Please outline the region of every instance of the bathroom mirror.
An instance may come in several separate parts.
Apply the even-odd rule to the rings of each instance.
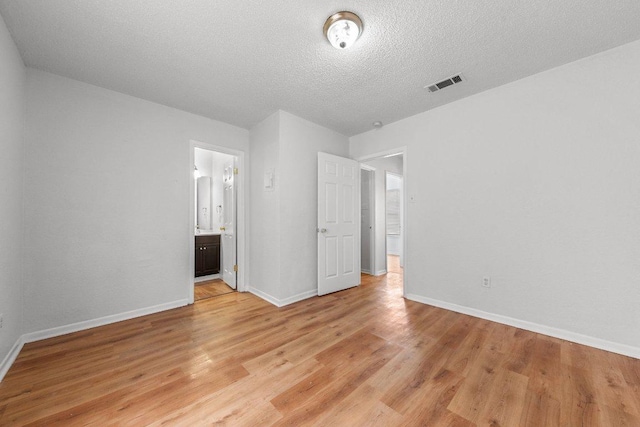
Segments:
[[[212,230],[212,205],[211,194],[212,178],[207,176],[197,178],[197,227],[201,230]]]

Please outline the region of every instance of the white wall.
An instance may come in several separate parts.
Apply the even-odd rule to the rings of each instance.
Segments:
[[[406,275],[407,293],[416,298],[427,298],[505,316],[573,334],[582,334],[597,343],[640,355],[640,285],[640,143],[640,47],[640,42],[636,42],[512,83],[352,138],[350,142],[351,155],[360,156],[400,145],[407,145],[405,179],[408,195],[417,198],[408,204]],[[491,275],[492,289],[482,288],[480,284],[483,276]]]
[[[337,155],[348,156],[348,140],[345,136],[283,111],[278,111],[251,130],[252,221],[251,252],[251,263],[252,291],[275,304],[284,305],[310,296],[317,291],[317,152],[322,151]],[[264,187],[264,173],[268,171],[275,171],[275,189],[266,191]]]
[[[184,304],[188,297],[190,240],[193,232],[189,227],[189,181],[193,179],[193,166],[190,162],[190,139],[241,150],[248,150],[248,131],[233,126],[100,88],[32,69],[27,70],[27,105],[25,223],[25,241],[29,243],[29,265],[25,272],[25,320],[27,333],[160,305]]]
[[[23,196],[23,149],[25,114],[25,68],[21,58],[1,16],[0,17],[0,232],[0,312],[3,316],[3,325],[0,331],[0,381],[8,364],[7,357],[23,332],[23,222],[22,218]]]
[[[250,130],[251,157],[250,165],[251,179],[250,183],[251,203],[251,231],[249,248],[250,254],[251,277],[250,290],[264,297],[278,298],[280,282],[280,202],[279,198],[280,188],[279,153],[280,127],[280,112],[276,112]],[[267,191],[264,187],[264,174],[268,171],[275,172],[275,187]]]
[[[280,152],[281,186],[281,264],[281,276],[282,284],[280,299],[285,299],[317,291],[317,224],[318,152],[323,152],[348,158],[349,143],[348,138],[341,134],[286,112],[281,112],[281,125],[280,129],[281,143]]]
[[[387,171],[402,175],[403,173],[403,161],[402,156],[393,156],[395,157],[380,158],[364,161],[363,163],[374,168],[374,190],[375,222],[374,245],[374,275],[386,274],[386,259],[387,255],[386,238],[386,175]],[[351,156],[355,159],[363,156]]]

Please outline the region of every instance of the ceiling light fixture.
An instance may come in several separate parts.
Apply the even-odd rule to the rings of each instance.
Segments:
[[[326,37],[333,47],[340,49],[345,49],[354,44],[362,32],[363,26],[362,22],[356,14],[346,11],[342,11],[330,16],[325,22],[323,30]]]

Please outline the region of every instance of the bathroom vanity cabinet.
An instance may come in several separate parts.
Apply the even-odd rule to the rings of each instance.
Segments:
[[[195,277],[218,274],[220,270],[220,234],[216,235],[195,235]]]

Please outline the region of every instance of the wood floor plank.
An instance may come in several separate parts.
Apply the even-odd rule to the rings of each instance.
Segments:
[[[173,411],[168,415],[159,420],[153,421],[156,416],[145,416],[139,419],[141,425],[209,425],[215,423],[223,425],[238,425],[233,420],[259,418],[261,409],[272,407],[269,401],[284,391],[300,378],[306,378],[323,368],[321,364],[312,358],[298,365],[287,363],[274,367],[268,371],[250,375],[237,381],[225,388],[198,399],[187,405],[183,403],[180,408]],[[243,425],[255,425],[253,424],[239,424]],[[278,418],[282,417],[278,413]]]
[[[331,427],[338,426],[378,426],[382,427],[398,425],[402,424],[403,416],[399,414],[378,400],[370,398],[378,392],[371,386],[367,384],[363,384],[352,393],[334,407],[324,413],[316,420],[315,425]]]
[[[604,352],[600,352],[592,354],[592,359],[599,368],[593,372],[593,380],[595,391],[595,399],[600,405],[605,405],[614,410],[628,413],[636,417],[640,416],[640,402],[636,398],[631,387],[627,383],[619,367],[615,365],[615,359],[610,357]]]
[[[520,422],[523,405],[521,404],[525,399],[527,389],[528,377],[509,370],[499,369],[495,380],[493,384],[494,389],[489,394],[484,405],[479,414],[477,424],[481,425],[500,426],[516,426]]]
[[[601,405],[599,413],[599,424],[603,426],[630,427],[635,427],[640,426],[640,417],[632,415],[627,412],[614,409],[609,407],[605,405]]]
[[[267,367],[270,364],[279,364],[287,361],[296,364],[314,356],[332,346],[346,337],[361,329],[360,325],[354,322],[345,322],[348,324],[331,327],[322,327],[313,332],[303,335],[296,339],[289,341],[285,344],[250,360],[242,364],[251,372],[256,372]]]
[[[537,334],[527,331],[518,328],[513,335],[512,347],[506,351],[507,359],[504,365],[505,368],[513,372],[521,374],[529,374],[534,354]]]
[[[563,389],[561,404],[561,425],[576,425],[583,426],[598,425],[599,413],[599,409],[595,399],[595,391],[591,371],[578,367],[563,365],[562,369]],[[584,366],[584,359],[580,357],[578,366]]]
[[[428,381],[416,395],[414,401],[406,409],[402,425],[413,426],[417,425],[422,426],[450,425],[465,426],[473,426],[474,424],[455,414],[448,409],[448,405],[456,394],[459,388],[464,381],[464,377],[445,369],[443,369]]]
[[[445,368],[462,376],[467,376],[471,368],[474,364],[483,347],[488,335],[487,331],[476,327],[472,327],[467,335],[456,351],[447,361],[445,365]]]
[[[236,291],[230,287],[221,279],[212,280],[196,283],[194,287],[194,300],[198,301],[231,293]]]
[[[615,354],[407,300],[402,298],[402,270],[396,257],[390,259],[387,276],[363,276],[360,287],[278,308],[251,294],[235,292],[202,300],[196,304],[25,345],[0,386],[0,426],[71,426],[210,425],[247,426],[464,426],[640,426],[640,360]]]
[[[561,405],[559,401],[551,397],[547,393],[536,391],[531,388],[527,388],[520,420],[519,425],[523,427],[536,427],[540,426],[551,427],[556,427],[561,426]]]
[[[562,384],[561,355],[561,346],[559,342],[540,335],[537,335],[533,351],[533,356],[528,373],[529,379],[528,387],[532,390],[539,394],[544,394],[554,399],[559,401],[561,397]]]
[[[313,394],[307,393],[306,398],[295,405],[290,404],[298,401],[296,395],[290,398],[288,407],[291,411],[284,414],[285,416],[274,425],[281,426],[298,426],[317,422],[325,412],[329,411],[345,399],[358,387],[396,355],[401,349],[395,345],[390,343],[386,343],[381,347],[377,348],[369,353],[357,358],[353,358],[348,362],[329,368],[333,370],[332,381],[315,389]],[[279,408],[281,413],[286,412]],[[321,382],[319,378],[315,381]],[[305,383],[304,379],[301,384]]]
[[[281,413],[288,414],[313,399],[322,392],[326,387],[344,377],[344,373],[349,371],[354,362],[364,366],[363,361],[385,345],[385,341],[373,335],[369,334],[361,328],[358,332],[344,338],[334,345],[316,355],[315,359],[324,364],[323,368],[313,375],[293,385],[283,393],[274,398],[271,402]]]
[[[428,348],[426,352],[418,352],[417,357],[412,357],[417,363],[406,361],[404,370],[407,374],[395,380],[394,386],[390,387],[382,398],[383,402],[396,411],[403,414],[412,406],[419,403],[420,399],[423,395],[422,390],[428,387],[429,382],[440,370],[468,334],[470,330],[464,318],[460,318],[458,322],[451,325],[433,345]]]
[[[474,423],[478,423],[483,410],[494,390],[498,390],[497,383],[499,375],[500,363],[504,356],[493,347],[485,347],[479,356],[459,390],[454,397],[448,407],[450,411]]]
[[[528,375],[529,379],[520,425],[534,427],[538,425],[551,426],[560,426],[560,404],[562,385],[562,375],[560,349],[560,342],[538,335],[533,346],[533,353]]]

